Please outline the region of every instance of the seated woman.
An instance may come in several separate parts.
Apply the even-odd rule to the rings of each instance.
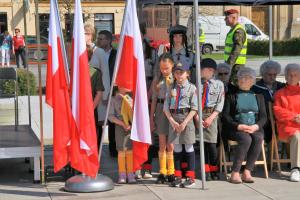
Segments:
[[[273,102],[273,94],[278,90],[284,87],[286,85],[285,84],[275,80],[277,76],[281,71],[281,65],[277,62],[272,60],[268,60],[263,63],[260,67],[260,73],[262,77],[259,81],[255,82],[257,83],[250,89],[256,93],[262,94],[264,97],[267,114],[269,113],[268,104],[269,102]],[[270,121],[268,120],[264,128],[265,138],[265,142],[268,143],[271,141],[272,137],[272,132],[271,125]],[[269,119],[269,115],[268,118]]]
[[[286,142],[290,142],[290,147],[291,169],[290,180],[298,182],[300,181],[300,174],[299,170],[300,164],[300,84],[300,64],[288,64],[285,69],[285,76],[287,83],[285,87],[275,93],[274,98],[274,113],[276,118],[277,130],[279,135],[279,139]]]
[[[256,74],[254,70],[250,68],[242,68],[237,72],[238,84],[239,89],[234,93],[226,95],[225,104],[223,112],[223,118],[225,127],[225,131],[228,135],[227,138],[238,142],[236,149],[236,153],[234,158],[230,182],[237,184],[242,182],[253,183],[254,181],[251,175],[255,162],[260,154],[262,143],[264,136],[263,127],[267,119],[263,95],[255,93],[249,89],[255,84]],[[239,173],[243,162],[246,158],[246,165],[241,178]]]

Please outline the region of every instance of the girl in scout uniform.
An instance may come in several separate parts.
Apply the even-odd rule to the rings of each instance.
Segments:
[[[132,98],[128,94],[130,91],[124,88],[118,87],[118,91],[116,95],[112,99],[109,114],[109,119],[111,122],[116,124],[115,128],[115,132],[116,146],[118,153],[118,166],[119,176],[118,183],[122,184],[125,183],[127,178],[128,183],[136,183],[135,175],[133,172],[133,163],[132,142],[130,139],[130,134],[132,118]]]
[[[157,183],[163,183],[167,181],[172,182],[174,179],[174,166],[173,149],[173,145],[167,143],[168,136],[169,130],[169,124],[168,120],[163,112],[163,107],[166,94],[168,88],[173,84],[173,80],[172,69],[174,65],[174,62],[170,53],[165,53],[160,56],[159,60],[160,70],[162,75],[159,79],[157,84],[153,91],[152,98],[150,117],[150,123],[152,132],[155,128],[159,136],[159,159],[160,173],[157,179]]]
[[[193,146],[195,142],[195,127],[193,122],[193,118],[197,111],[197,102],[196,87],[188,81],[189,73],[189,62],[178,62],[175,66],[173,72],[174,72],[175,82],[168,91],[164,103],[164,107],[163,109],[166,116],[170,123],[169,128],[168,143],[172,143],[174,146],[174,154],[175,178],[171,185],[171,186],[176,187],[176,186],[187,187],[194,185],[195,171],[194,173],[195,165],[195,154]],[[181,162],[183,158],[187,161],[187,166],[186,179],[183,183],[182,181]]]
[[[219,170],[217,164],[217,149],[218,127],[218,116],[220,112],[222,112],[224,104],[224,87],[223,83],[219,80],[214,79],[214,75],[217,65],[214,60],[209,58],[204,58],[201,63],[201,75],[203,88],[202,93],[202,109],[203,117],[202,121],[203,129],[204,140],[205,162],[205,168],[206,176],[207,180],[215,180],[219,179],[218,172]],[[199,118],[197,114],[196,119],[196,123],[199,124]]]

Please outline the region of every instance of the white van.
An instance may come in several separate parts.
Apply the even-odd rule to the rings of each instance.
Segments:
[[[199,22],[199,26],[202,28],[205,33],[206,39],[205,38],[205,43],[203,46],[202,52],[205,54],[209,54],[213,51],[217,51],[224,50],[225,41],[227,33],[230,31],[230,27],[226,25],[224,16],[200,16],[198,22]],[[252,21],[245,17],[241,16],[239,18],[239,22],[244,26],[247,33],[247,38],[253,40],[269,40],[269,37],[258,28]],[[191,18],[188,21],[188,29],[191,30],[192,25],[191,24],[192,20],[190,20]],[[192,31],[189,31],[188,35],[192,37],[191,34]]]

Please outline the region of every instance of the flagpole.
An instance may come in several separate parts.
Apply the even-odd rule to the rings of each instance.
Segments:
[[[40,139],[41,145],[40,143],[41,161],[41,183],[44,184],[45,184],[45,180],[44,159],[44,143],[43,124],[43,115],[42,96],[42,92],[41,73],[41,67],[40,54],[41,50],[40,45],[40,36],[39,19],[38,0],[35,0],[35,12],[36,32],[37,42],[38,60],[38,72],[39,90],[39,98],[40,116]]]
[[[64,66],[65,70],[66,78],[68,86],[69,86],[70,82],[69,67],[69,62],[67,60],[67,56],[65,47],[64,42],[64,38],[62,33],[61,24],[59,23],[59,24],[60,36],[61,40],[60,41],[62,49],[63,57]],[[60,18],[60,16],[58,10],[58,4],[57,0],[54,0],[56,8],[57,15],[58,19],[59,22],[61,21]]]
[[[202,118],[202,113],[201,104],[202,106],[201,89],[200,91],[201,85],[200,62],[200,58],[201,54],[199,44],[199,27],[198,20],[199,10],[198,1],[194,0],[194,14],[195,20],[194,18],[195,28],[195,37],[196,57],[196,82],[198,90],[197,89],[198,105],[198,110],[199,120],[198,125],[199,129],[200,141],[199,140],[200,146],[200,158],[201,174],[202,186],[202,190],[206,189],[205,188],[205,184],[206,180],[205,177],[204,164],[205,166],[204,151],[203,133]]]
[[[98,155],[98,159],[100,163],[101,158],[103,142],[105,134],[105,128],[107,125],[108,120],[108,116],[110,108],[112,96],[114,84],[116,79],[119,66],[120,57],[122,52],[121,53],[122,48],[119,48],[123,46],[124,36],[124,26],[126,19],[127,4],[128,3],[126,0],[126,4],[123,16],[121,34],[120,41],[116,57],[116,61],[115,63],[113,76],[111,82],[109,96],[108,101],[105,118],[103,126],[101,139],[99,147]]]

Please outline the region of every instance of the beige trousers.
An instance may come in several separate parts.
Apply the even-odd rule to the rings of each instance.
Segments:
[[[292,136],[291,136],[289,140],[290,140],[290,152],[291,164],[291,168],[298,167],[300,168],[300,131],[298,131]]]

